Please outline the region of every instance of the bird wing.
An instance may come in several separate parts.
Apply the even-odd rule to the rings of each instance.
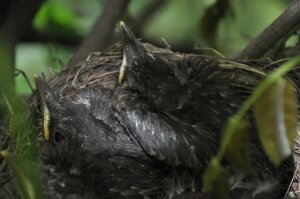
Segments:
[[[181,123],[161,113],[154,112],[136,109],[128,109],[117,113],[116,114],[117,118],[127,131],[137,142],[146,153],[156,159],[173,166],[179,166],[181,165],[195,168],[195,167],[199,168],[208,162],[209,158],[215,152],[216,140],[211,134],[198,126]]]

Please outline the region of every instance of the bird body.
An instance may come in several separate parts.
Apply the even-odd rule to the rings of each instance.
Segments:
[[[37,82],[37,87],[42,89],[38,89],[45,102],[44,106],[46,106],[50,113],[49,124],[47,128],[50,132],[50,142],[56,144],[64,139],[74,140],[81,144],[80,148],[93,154],[104,153],[108,155],[117,155],[126,154],[134,156],[142,153],[140,148],[135,145],[135,144],[117,120],[112,110],[111,100],[113,93],[111,90],[104,88],[97,87],[92,89],[80,89],[67,99],[58,95],[40,79]]]

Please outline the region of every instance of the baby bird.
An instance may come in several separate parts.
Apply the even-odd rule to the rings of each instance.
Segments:
[[[242,103],[252,92],[262,78],[266,77],[267,73],[262,66],[252,67],[241,62],[200,55],[154,52],[147,48],[139,41],[125,24],[121,22],[121,31],[123,39],[123,61],[120,69],[119,80],[119,87],[115,94],[114,105],[118,119],[122,122],[127,124],[127,131],[135,138],[148,155],[171,166],[184,166],[201,171],[218,149],[222,130],[225,123],[230,116],[234,115]],[[254,122],[250,112],[247,117],[251,125],[249,136],[250,159],[253,171],[250,175],[253,181],[266,181],[272,178],[280,181],[283,170],[277,169],[272,165],[263,151],[258,138]],[[292,175],[293,163],[289,158],[285,174],[289,177]],[[273,189],[279,184],[274,183]],[[263,172],[267,176],[260,176]]]
[[[41,106],[43,114],[43,127],[45,140],[53,144],[56,144],[65,139],[77,140],[80,144],[79,148],[93,154],[104,153],[108,155],[120,155],[124,154],[134,156],[139,156],[144,153],[141,148],[133,141],[113,114],[111,106],[112,91],[104,88],[85,89],[79,90],[71,97],[67,99],[56,94],[40,77],[36,77],[35,80],[37,88],[41,101]]]
[[[267,74],[260,68],[253,68],[244,64],[228,60],[205,56],[190,54],[183,55],[174,53],[169,54],[152,52],[139,42],[126,25],[122,22],[121,29],[123,40],[123,61],[120,69],[119,80],[120,86],[115,97],[114,107],[118,113],[120,121],[126,120],[134,121],[130,131],[139,142],[144,150],[158,159],[165,160],[171,164],[183,164],[197,167],[205,165],[217,150],[221,131],[228,118],[235,113],[243,101],[248,97],[259,82]],[[253,141],[258,143],[256,134],[249,136]],[[161,130],[155,131],[154,126],[159,126]],[[142,118],[139,122],[134,118]],[[159,118],[153,122],[152,118]],[[257,146],[251,150],[256,151]]]

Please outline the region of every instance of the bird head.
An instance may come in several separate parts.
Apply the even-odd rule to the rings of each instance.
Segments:
[[[53,131],[53,129],[49,129],[56,123],[59,123],[62,115],[64,112],[65,106],[63,100],[57,95],[55,93],[49,86],[46,82],[45,82],[38,76],[34,76],[34,78],[39,97],[41,102],[41,106],[43,118],[43,129],[44,137],[46,141],[59,141],[59,139],[63,138],[64,134],[57,131],[56,135],[52,135],[55,134],[51,132],[51,139],[50,136],[50,130]]]
[[[157,107],[163,106],[164,102],[168,103],[171,99],[178,98],[179,89],[181,93],[184,91],[184,87],[187,81],[187,70],[183,70],[181,65],[182,55],[176,54],[169,50],[163,49],[156,47],[152,49],[138,40],[133,33],[124,22],[120,22],[123,45],[123,61],[120,68],[119,79],[119,85],[124,83],[134,90],[138,91],[148,102],[153,104]],[[164,98],[164,100],[160,99]]]
[[[124,80],[125,76],[127,70],[133,69],[139,65],[143,65],[148,58],[151,55],[138,39],[137,39],[133,33],[125,23],[121,21],[120,23],[121,27],[121,32],[123,44],[123,59],[122,64],[120,68],[119,81],[120,85]]]
[[[111,130],[101,119],[97,119],[93,111],[95,108],[91,101],[91,95],[80,95],[74,99],[67,99],[58,95],[50,88],[48,84],[39,77],[35,77],[35,81],[38,93],[41,101],[41,105],[43,116],[43,121],[44,139],[54,144],[56,144],[65,139],[82,143],[82,148],[92,151],[96,151],[96,147],[100,145],[97,143],[107,143],[107,140],[111,138],[107,135]],[[95,101],[96,105],[97,101]]]
[[[170,51],[166,50],[155,47],[157,51],[149,48],[138,40],[133,33],[125,23],[121,21],[120,23],[121,27],[121,31],[123,46],[123,59],[122,64],[120,68],[119,81],[120,85],[125,79],[130,79],[145,75],[158,75],[162,74],[175,75],[176,77],[176,66],[178,57],[173,55],[175,54]]]

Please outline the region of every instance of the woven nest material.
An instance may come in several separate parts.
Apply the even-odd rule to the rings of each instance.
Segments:
[[[123,53],[123,48],[121,43],[119,42],[102,52],[96,52],[90,53],[86,60],[74,65],[66,67],[63,70],[56,74],[48,80],[48,85],[58,94],[66,98],[68,98],[75,94],[78,89],[92,88],[97,87],[103,87],[107,89],[115,90],[117,86],[117,81],[119,74],[119,69],[122,63]],[[29,108],[34,112],[37,117],[38,122],[38,126],[41,127],[41,121],[40,102],[39,97],[35,91],[29,98]],[[144,45],[150,50],[155,53],[163,53],[167,55],[173,56],[175,54],[178,56],[182,55],[179,53],[175,53],[167,49],[159,48],[151,44],[145,43]]]
[[[75,65],[67,68],[51,78],[48,83],[50,87],[56,91],[59,94],[67,97],[73,94],[76,90],[84,88],[91,88],[99,86],[102,86],[109,89],[115,89],[116,87],[117,79],[119,71],[118,69],[122,62],[122,47],[120,44],[116,44],[109,49],[103,52],[99,53],[91,53],[86,59],[86,60]]]
[[[122,43],[116,43],[116,44],[102,52],[96,52],[92,53],[83,61],[73,66],[69,66],[51,78],[48,82],[49,86],[59,94],[67,98],[73,94],[75,90],[86,88],[91,88],[101,86],[105,88],[114,90],[117,85],[117,80],[119,73],[119,67],[121,66],[123,54],[122,49]],[[174,55],[174,53],[169,50],[156,47],[150,44],[145,44],[145,46],[155,52],[160,53],[170,54]]]

